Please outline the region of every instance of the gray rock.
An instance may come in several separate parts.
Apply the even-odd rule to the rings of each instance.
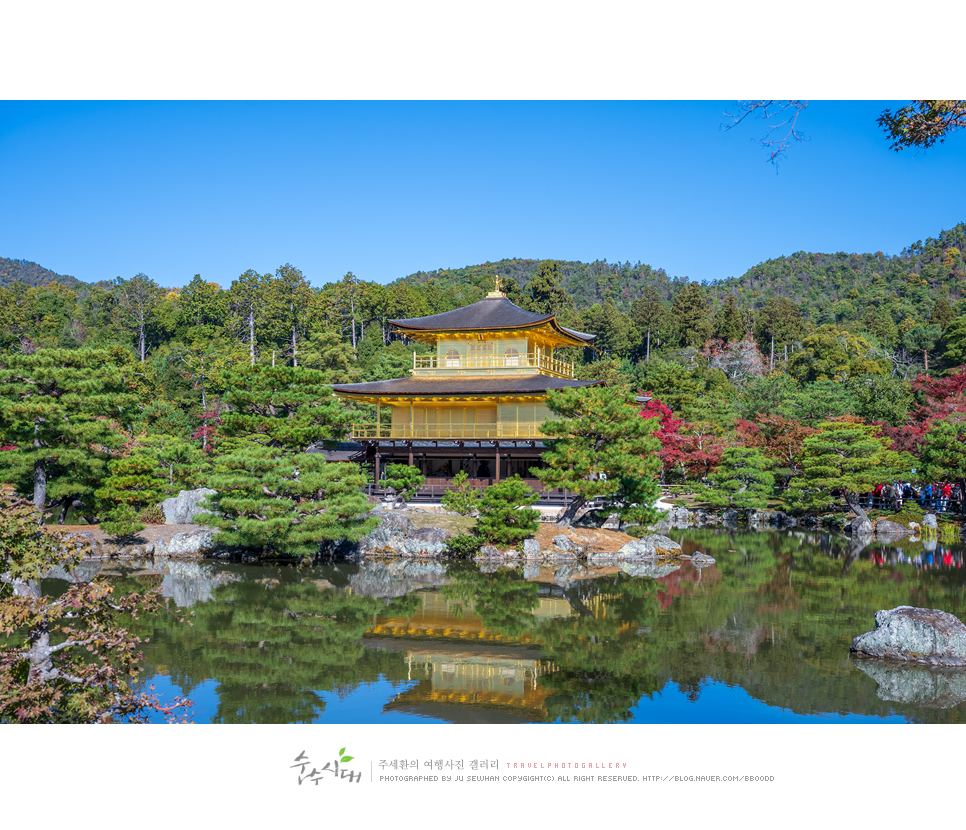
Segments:
[[[880,519],[875,523],[874,530],[876,537],[896,538],[902,536],[910,535],[912,533],[911,529],[901,524],[884,519]]]
[[[767,519],[768,523],[778,528],[789,527],[796,527],[799,523],[797,519],[780,510],[767,514]]]
[[[875,614],[876,628],[854,639],[850,651],[863,654],[930,665],[947,666],[966,666],[966,627],[957,617],[940,610],[901,606],[891,610],[880,610]]]
[[[412,535],[411,538],[419,541],[437,543],[445,543],[452,537],[452,533],[441,528],[435,527],[426,527],[417,529]]]
[[[387,599],[405,595],[422,587],[440,585],[448,582],[446,567],[438,561],[397,558],[385,560],[376,560],[368,559],[360,563],[358,571],[350,577],[349,585],[355,593],[373,597]]]
[[[555,570],[553,578],[555,583],[563,588],[568,585],[571,578],[578,570],[577,566],[567,565],[568,566],[563,566]]]
[[[717,515],[701,509],[697,509],[691,512],[691,523],[696,526],[700,527],[720,525],[722,519]],[[662,530],[655,528],[657,533],[665,532],[668,528]]]
[[[938,528],[937,517],[933,513],[928,513],[923,516],[922,522],[922,526],[926,528],[936,529]]]
[[[62,536],[61,545],[61,549],[72,552],[84,552],[86,556],[97,557],[101,557],[105,554],[101,545],[94,536],[93,532],[89,531],[74,531],[66,533]]]
[[[693,567],[704,567],[715,564],[716,560],[709,555],[699,552],[697,552],[690,557],[690,560]]]
[[[416,532],[415,526],[409,518],[404,515],[396,513],[388,513],[380,516],[380,524],[372,531],[361,539],[357,546],[358,553],[365,555],[381,554],[388,555],[402,555],[405,544]]]
[[[216,571],[210,566],[194,562],[171,562],[161,566],[169,572],[162,578],[161,591],[162,596],[172,599],[178,607],[184,608],[211,599],[213,591],[220,586],[242,580],[241,576],[233,573]]]
[[[357,543],[352,543],[345,540],[333,543],[329,542],[320,542],[320,550],[326,553],[353,558],[362,558],[369,556],[435,557],[443,555],[447,548],[447,544],[452,535],[449,531],[435,527],[426,527],[417,529],[409,517],[402,513],[394,511],[386,512],[376,507],[371,514],[380,520],[379,525]]]
[[[580,550],[580,546],[568,536],[564,536],[562,533],[558,536],[554,536],[553,541],[554,545],[563,550],[575,553]]]
[[[566,535],[561,534],[553,538],[554,545],[564,551],[574,553],[579,553],[583,552],[583,547],[578,543],[566,536]]]
[[[201,502],[211,496],[216,495],[216,491],[208,488],[200,488],[195,490],[185,491],[180,491],[177,497],[167,499],[162,502],[161,507],[164,514],[166,524],[186,524],[193,523],[200,513],[208,512],[199,506]]]
[[[510,549],[503,552],[502,555],[504,559],[515,559],[519,558],[519,552],[515,549]]]
[[[44,574],[44,578],[61,580],[73,583],[88,583],[93,580],[104,565],[103,560],[93,559],[84,559],[79,561],[75,567],[69,571],[61,566],[56,566]]]
[[[691,515],[687,509],[681,506],[676,506],[671,508],[668,515],[668,520],[672,526],[683,527],[687,527],[690,523]]]
[[[167,540],[157,540],[154,544],[154,556],[158,557],[181,556],[200,556],[214,551],[217,547],[216,539],[218,530],[199,530],[191,532],[179,533]]]
[[[620,552],[591,552],[586,555],[586,560],[589,565],[599,566],[606,565],[618,565],[629,558],[625,555],[621,555]],[[555,561],[569,557],[576,558],[571,554],[564,554],[555,557]],[[640,560],[644,558],[643,556],[634,556],[630,558],[634,561]]]
[[[478,558],[489,559],[497,559],[502,558],[498,549],[492,545],[484,545],[480,547],[478,554]]]
[[[853,535],[867,536],[871,536],[873,532],[873,527],[871,521],[860,517],[856,517],[851,520],[849,527]]]
[[[619,560],[632,559],[655,558],[656,552],[653,545],[643,538],[641,539],[636,539],[624,545],[615,553],[603,554],[603,556]]]
[[[615,513],[607,516],[606,520],[600,525],[601,529],[617,531],[620,529],[620,515]]]
[[[682,550],[681,545],[672,539],[664,535],[654,534],[641,537],[640,541],[644,542],[653,547],[657,552],[666,551],[671,553]]]
[[[722,520],[723,525],[727,528],[737,528],[740,516],[738,511],[730,508],[723,513]]]
[[[659,564],[655,562],[647,563],[627,562],[623,562],[619,565],[622,571],[633,577],[645,577],[655,579],[662,578],[679,569],[680,565],[667,563]]]
[[[541,554],[539,542],[535,539],[525,539],[522,545],[523,556],[528,559],[540,558]]]
[[[745,516],[746,520],[749,526],[757,526],[767,522],[767,513],[763,513],[758,510],[753,508],[746,509]]]
[[[446,542],[434,542],[411,538],[403,541],[403,543],[395,549],[397,554],[407,557],[439,557],[446,551],[447,547]]]
[[[951,708],[966,701],[966,672],[962,669],[915,666],[857,657],[853,659],[854,665],[877,683],[877,695],[882,700],[933,708]]]
[[[565,551],[549,549],[543,553],[543,559],[547,561],[557,562],[558,561],[575,561],[579,558],[577,554],[569,551]]]

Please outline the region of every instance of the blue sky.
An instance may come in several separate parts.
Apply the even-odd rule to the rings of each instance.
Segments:
[[[0,256],[27,259],[86,281],[145,273],[165,286],[184,285],[195,273],[226,286],[248,267],[267,273],[289,261],[318,286],[352,271],[362,279],[386,282],[421,269],[464,266],[506,257],[639,261],[700,281],[739,275],[762,260],[800,250],[898,253],[904,246],[966,220],[962,191],[966,162],[966,135],[956,135],[929,151],[894,153],[874,120],[891,101],[811,101],[799,123],[808,140],[794,146],[777,170],[755,142],[765,131],[758,121],[724,132],[729,100],[713,101],[185,101],[8,101],[0,103]]]

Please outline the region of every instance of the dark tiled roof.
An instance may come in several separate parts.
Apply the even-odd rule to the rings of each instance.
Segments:
[[[578,339],[589,342],[597,336],[565,328],[556,323],[555,316],[551,314],[540,314],[526,311],[504,297],[499,298],[488,298],[465,307],[434,315],[389,321],[393,325],[401,329],[426,331],[441,330],[447,331],[458,330],[495,330],[513,328],[531,327],[551,322],[560,330]]]
[[[308,453],[324,454],[326,461],[348,461],[357,462],[365,459],[366,448],[363,444],[352,442],[343,442],[333,447],[326,447],[320,444],[314,444],[308,447],[306,451]]]
[[[354,394],[397,396],[481,396],[507,394],[536,394],[559,389],[599,385],[602,381],[587,381],[558,378],[535,374],[529,375],[450,377],[423,377],[415,376],[374,382],[333,385],[333,391]]]

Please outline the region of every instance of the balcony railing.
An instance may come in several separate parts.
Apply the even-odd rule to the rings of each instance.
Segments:
[[[436,425],[399,425],[395,426],[371,424],[359,424],[351,426],[351,439],[447,440],[538,439],[544,436],[539,430],[540,423],[513,423]]]
[[[414,355],[413,370],[437,370],[441,369],[462,370],[481,370],[503,368],[532,368],[552,375],[570,378],[574,377],[574,364],[561,361],[542,354],[529,353],[510,355],[503,354],[481,355]]]

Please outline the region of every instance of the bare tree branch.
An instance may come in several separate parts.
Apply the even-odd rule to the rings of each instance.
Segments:
[[[725,112],[724,116],[732,122],[721,126],[723,130],[729,130],[737,126],[750,116],[761,119],[767,126],[767,133],[756,141],[769,152],[769,160],[777,166],[778,161],[784,157],[792,144],[806,139],[803,133],[797,130],[797,120],[808,104],[808,100],[744,100],[735,102],[734,113]]]

